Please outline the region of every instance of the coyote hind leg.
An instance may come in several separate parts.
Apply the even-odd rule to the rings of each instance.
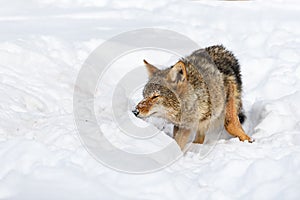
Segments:
[[[236,84],[231,82],[229,82],[228,85],[228,97],[226,105],[225,114],[225,121],[224,126],[228,133],[239,138],[242,141],[249,140],[247,141],[252,142],[251,138],[245,133],[243,129],[239,120],[238,115],[236,104],[236,98],[234,98],[238,95],[237,92]]]

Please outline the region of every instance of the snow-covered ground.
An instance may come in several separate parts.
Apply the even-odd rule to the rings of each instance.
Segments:
[[[62,0],[26,1],[8,0],[0,4],[0,108],[0,199],[156,199],[300,199],[300,193],[300,28],[300,4],[296,1],[276,1],[270,2],[260,1],[238,2],[161,0],[157,1],[141,0],[112,1],[104,0]],[[98,162],[86,151],[77,134],[73,116],[73,94],[75,81],[82,64],[91,52],[104,41],[122,32],[145,27],[163,28],[175,31],[187,36],[203,47],[221,43],[234,52],[240,61],[242,69],[244,88],[243,98],[248,118],[244,126],[247,133],[256,140],[253,144],[243,143],[226,135],[218,141],[211,153],[200,159],[197,152],[189,152],[174,164],[154,173],[135,175],[118,172],[104,166]],[[122,140],[122,136],[115,136],[114,121],[108,121],[107,130],[111,133],[114,141]],[[125,65],[133,64],[128,61]]]

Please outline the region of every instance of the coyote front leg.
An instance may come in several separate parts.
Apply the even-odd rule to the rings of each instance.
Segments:
[[[193,143],[203,144],[205,139],[205,131],[203,130],[198,130],[197,132],[194,140]]]
[[[209,124],[209,122],[207,119],[206,121],[202,121],[202,122],[198,124],[198,127],[195,138],[193,142],[194,143],[203,144],[205,139],[205,133],[207,132]]]
[[[188,129],[183,128],[176,126],[174,126],[173,132],[173,136],[175,140],[181,149],[182,150],[183,150],[188,141],[190,134],[191,131]]]

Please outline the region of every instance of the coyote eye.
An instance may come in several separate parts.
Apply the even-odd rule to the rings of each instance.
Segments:
[[[154,99],[160,96],[158,95],[154,95],[150,98]]]

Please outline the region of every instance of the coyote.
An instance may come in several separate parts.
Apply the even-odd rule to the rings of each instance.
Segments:
[[[231,52],[227,50],[221,45],[217,45],[194,51],[191,55],[181,59],[174,65],[168,68],[161,70],[144,60],[148,73],[149,79],[143,90],[144,99],[140,102],[133,111],[134,115],[140,118],[145,118],[152,116],[163,118],[174,124],[173,132],[173,136],[182,150],[185,146],[193,130],[196,134],[193,142],[203,144],[205,137],[205,133],[210,126],[223,125],[229,134],[236,136],[242,141],[248,140],[251,143],[250,137],[244,131],[241,125],[245,119],[245,115],[243,112],[241,96],[242,88],[242,83],[240,71],[240,67],[238,61]]]

